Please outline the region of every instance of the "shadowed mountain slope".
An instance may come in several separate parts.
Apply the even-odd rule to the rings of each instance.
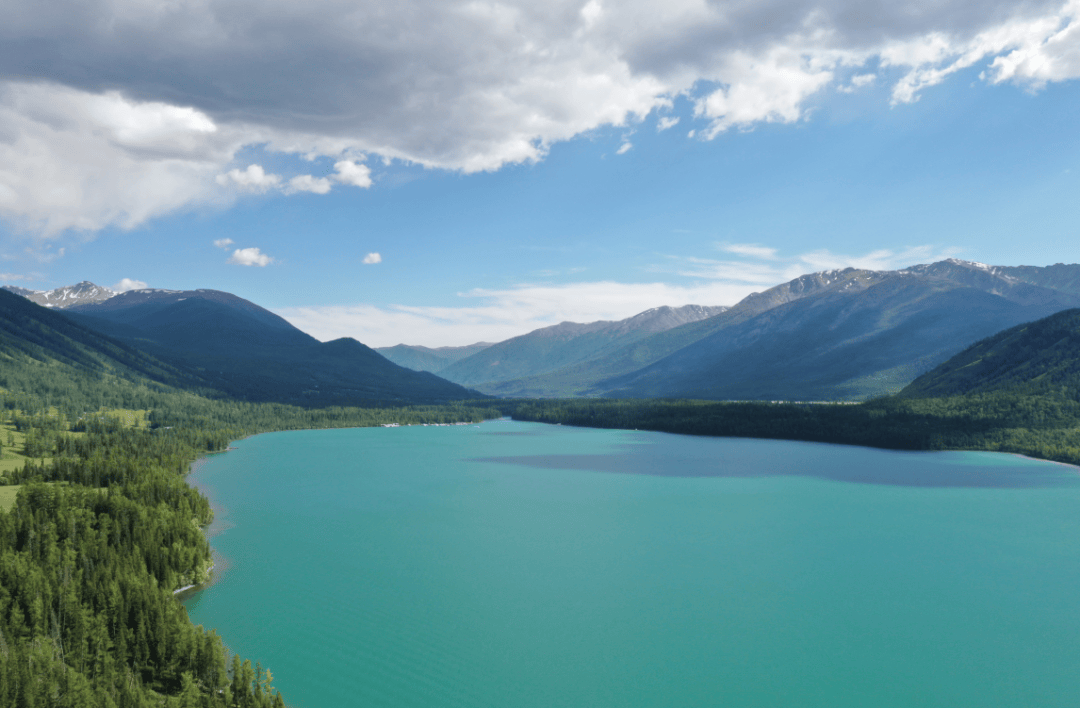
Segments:
[[[209,390],[209,382],[185,367],[176,365],[75,322],[60,313],[36,304],[12,292],[0,291],[0,356],[6,364],[0,374],[0,387],[13,388],[7,378],[20,372],[44,378],[52,371],[60,372],[73,370],[106,378],[113,377],[135,382],[151,381],[186,389]]]
[[[834,287],[779,306],[729,326],[641,370],[601,382],[595,389],[607,395],[638,397],[672,397],[788,400],[859,399],[894,391],[974,341],[1011,326],[1080,304],[1078,296],[995,276],[979,268],[949,262],[882,274],[866,289]]]
[[[328,405],[353,405],[402,402],[435,402],[473,398],[480,395],[436,376],[400,367],[351,338],[323,344],[267,310],[234,295],[212,290],[178,291],[142,290],[123,293],[103,302],[70,308],[65,314],[80,324],[117,338],[193,370],[223,392],[249,400]]]
[[[714,333],[738,324],[775,307],[833,289],[858,293],[884,277],[884,273],[851,268],[804,275],[760,293],[753,293],[731,308],[715,308],[718,312],[710,317],[693,321],[634,340],[585,360],[546,374],[506,381],[477,384],[478,389],[494,395],[556,397],[571,395],[596,395],[603,392],[602,381],[641,369]]]

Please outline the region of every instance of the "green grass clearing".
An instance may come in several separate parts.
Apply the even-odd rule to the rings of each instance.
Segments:
[[[0,486],[0,510],[7,511],[13,507],[18,492],[22,485],[9,485],[7,486]]]

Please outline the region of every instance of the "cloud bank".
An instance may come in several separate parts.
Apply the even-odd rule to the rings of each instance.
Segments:
[[[31,236],[47,238],[71,230],[91,233],[108,226],[133,227],[159,215],[194,205],[228,202],[243,193],[325,194],[335,188],[372,186],[368,156],[469,173],[543,159],[551,145],[602,126],[628,126],[686,96],[695,108],[688,132],[704,139],[763,123],[805,120],[810,100],[828,90],[854,91],[876,81],[889,81],[893,103],[907,103],[960,69],[979,66],[987,83],[1013,82],[1031,88],[1080,76],[1080,1],[922,0],[900,4],[878,0],[622,0],[556,0],[539,6],[525,0],[373,0],[363,3],[315,0],[300,5],[282,0],[73,0],[61,13],[48,3],[12,0],[0,11],[0,218]],[[243,150],[293,155],[334,165],[331,174],[274,175],[258,164],[236,164]],[[658,129],[672,128],[676,119],[662,115]]]

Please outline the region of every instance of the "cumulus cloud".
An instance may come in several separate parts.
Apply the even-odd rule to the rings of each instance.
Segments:
[[[289,180],[288,184],[284,191],[288,194],[304,192],[308,192],[316,194],[325,194],[329,193],[332,187],[330,179],[326,178],[317,178],[311,175],[299,175]]]
[[[343,160],[335,163],[335,172],[333,179],[342,184],[363,188],[369,188],[372,184],[371,173],[370,168],[363,164],[350,160]]]
[[[266,254],[262,253],[260,249],[256,247],[249,247],[251,248],[236,249],[228,260],[228,263],[246,266],[252,266],[265,267],[275,260]]]
[[[681,118],[666,116],[659,119],[657,125],[657,131],[660,132],[664,131],[674,126],[679,123],[680,119]]]
[[[687,133],[705,140],[767,122],[791,123],[809,118],[809,105],[827,86],[849,91],[890,75],[893,103],[906,103],[963,68],[982,67],[985,82],[1014,82],[1031,88],[1080,77],[1080,0],[942,0],[899,3],[876,0],[742,0],[720,3],[697,0],[554,0],[541,6],[522,0],[493,2],[405,0],[356,3],[310,0],[301,14],[291,4],[261,0],[170,2],[163,0],[89,0],[55,13],[47,3],[12,0],[0,28],[0,215],[19,230],[47,238],[69,230],[92,232],[110,225],[126,228],[192,204],[226,203],[238,193],[326,193],[336,185],[370,188],[371,172],[355,158],[362,155],[469,173],[543,159],[553,144],[604,126],[631,126],[655,110],[669,111],[678,95],[692,101],[696,123]],[[327,176],[269,174],[258,164],[234,164],[250,148],[326,161],[334,170]],[[663,118],[656,127],[671,128],[675,119]]]
[[[382,256],[377,252],[371,252],[366,255],[363,259],[363,264],[377,264],[382,262]]]
[[[128,278],[124,278],[110,288],[117,292],[126,292],[132,290],[137,290],[146,289],[149,287],[147,283],[143,281]]]
[[[235,242],[230,238],[221,238],[223,239],[218,239],[213,242],[214,246],[221,249],[227,250]]]
[[[616,154],[620,155],[624,154],[630,150],[631,150],[633,146],[631,142],[625,140],[620,146],[617,150]]]
[[[207,115],[192,108],[178,107],[157,101],[141,102],[131,100],[116,92],[93,93],[48,83],[0,83],[0,216],[18,229],[48,238],[66,230],[95,231],[109,225],[132,227],[147,219],[196,202],[212,202],[215,198],[213,177],[242,141],[219,129]]]
[[[244,190],[258,192],[264,192],[271,188],[280,185],[281,179],[280,175],[266,173],[261,165],[252,164],[242,171],[236,167],[226,173],[216,176],[216,182],[222,186],[235,185]]]

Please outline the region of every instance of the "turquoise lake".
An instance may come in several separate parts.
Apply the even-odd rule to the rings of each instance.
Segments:
[[[907,453],[805,443],[695,437],[493,421],[476,426],[304,431],[258,435],[204,461],[190,477],[219,509],[211,541],[220,557],[215,583],[184,600],[193,621],[217,629],[231,649],[271,670],[290,707],[435,706],[551,707],[556,706],[899,707],[1080,706],[1080,474],[1071,467],[988,453]]]

